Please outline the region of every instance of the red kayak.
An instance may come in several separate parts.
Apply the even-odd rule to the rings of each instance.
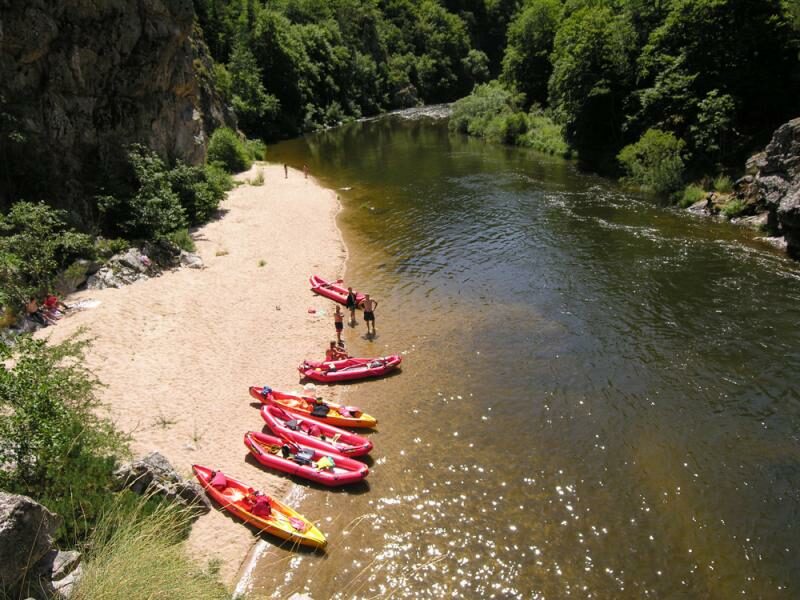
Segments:
[[[347,287],[342,285],[341,281],[335,282],[329,282],[316,275],[312,275],[309,280],[311,285],[311,290],[316,293],[339,303],[345,305],[348,292]],[[356,292],[356,303],[359,308],[366,296],[362,293]]]
[[[363,480],[368,474],[367,466],[353,459],[333,453],[327,453],[321,450],[288,443],[280,438],[257,432],[247,432],[244,437],[244,443],[257,460],[263,465],[328,486],[336,486],[356,483]]]
[[[335,361],[305,361],[297,368],[306,377],[324,383],[343,381],[382,376],[396,368],[402,361],[402,357],[398,355],[391,355],[386,357],[374,358],[351,358]]]
[[[276,436],[289,439],[298,444],[338,455],[354,457],[368,454],[372,449],[373,445],[371,441],[365,438],[333,426],[310,419],[305,419],[294,414],[290,414],[275,405],[266,405],[261,408],[261,415],[269,428]]]

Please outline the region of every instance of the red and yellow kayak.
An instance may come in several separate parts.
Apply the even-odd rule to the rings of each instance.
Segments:
[[[362,463],[347,457],[295,444],[289,444],[283,439],[262,433],[250,431],[244,435],[244,444],[262,465],[310,480],[328,486],[338,486],[361,482],[369,473],[368,467]]]
[[[348,293],[347,287],[339,282],[329,282],[317,275],[312,275],[309,280],[311,285],[311,290],[316,293],[341,304],[345,306]],[[363,293],[356,292],[356,304],[360,309],[365,296]]]
[[[208,495],[229,512],[260,529],[282,539],[298,544],[315,548],[324,548],[327,542],[323,533],[310,521],[286,505],[255,490],[251,487],[219,472],[200,465],[193,465],[193,472]],[[252,514],[256,504],[268,505],[267,514]]]
[[[261,387],[251,386],[249,390],[251,396],[264,404],[270,404],[278,406],[292,413],[297,414],[325,423],[341,427],[364,428],[373,428],[378,424],[376,419],[354,407],[345,407],[329,401],[322,402],[312,397],[300,396],[278,392],[266,386]]]
[[[334,383],[344,381],[383,376],[397,367],[402,361],[402,357],[397,354],[384,357],[374,358],[351,358],[335,361],[305,361],[297,368],[304,377],[323,383]]]

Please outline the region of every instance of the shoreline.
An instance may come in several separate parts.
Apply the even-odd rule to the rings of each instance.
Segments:
[[[270,472],[251,460],[241,440],[244,432],[264,427],[246,387],[265,384],[288,392],[302,389],[295,366],[302,360],[321,354],[333,332],[330,301],[310,294],[307,277],[315,272],[328,276],[343,275],[349,253],[335,218],[342,208],[336,193],[294,168],[285,180],[281,164],[257,163],[247,172],[236,175],[237,182],[253,178],[260,169],[265,178],[264,186],[243,184],[228,193],[220,208],[220,217],[191,233],[206,267],[201,270],[180,269],[121,289],[84,290],[71,295],[68,302],[92,299],[100,302],[95,308],[74,313],[36,335],[59,342],[84,328],[92,340],[85,363],[105,385],[97,392],[118,428],[132,437],[130,447],[135,459],[154,450],[164,454],[180,474],[191,479],[191,464],[203,464],[219,469],[281,499],[297,493],[292,479]],[[239,588],[259,556],[253,554],[261,537],[217,508],[196,520],[186,545],[201,569],[216,562],[222,580],[230,589]],[[323,396],[337,401],[340,390],[325,387]],[[307,514],[312,521],[321,522],[321,515]],[[308,313],[307,307],[317,307],[317,314]]]

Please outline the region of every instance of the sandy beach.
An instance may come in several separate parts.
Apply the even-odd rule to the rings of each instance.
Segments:
[[[205,266],[204,270],[182,269],[119,289],[80,292],[70,297],[67,302],[89,299],[99,301],[97,307],[75,313],[39,333],[57,342],[85,327],[93,340],[86,363],[106,386],[99,391],[119,429],[132,434],[131,447],[136,458],[152,451],[162,452],[183,475],[190,476],[193,462],[217,468],[283,499],[291,488],[291,480],[270,473],[244,460],[248,453],[241,440],[246,430],[260,430],[263,423],[248,393],[248,385],[268,385],[279,390],[301,390],[296,366],[306,357],[320,357],[333,334],[332,302],[311,295],[308,284],[308,274],[341,275],[347,253],[334,218],[339,206],[336,195],[293,169],[285,179],[282,165],[259,165],[236,177],[240,180],[252,179],[260,168],[266,181],[263,186],[242,185],[231,191],[221,206],[221,217],[192,233]],[[214,558],[222,562],[221,576],[233,587],[257,538],[246,527],[216,509],[196,522],[187,545],[202,566]],[[322,315],[308,314],[310,306],[325,311]],[[325,397],[333,398],[334,391],[325,389]],[[306,516],[319,521],[321,514]]]

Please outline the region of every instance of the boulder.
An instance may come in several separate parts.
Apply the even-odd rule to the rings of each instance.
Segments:
[[[53,535],[60,523],[60,518],[29,497],[0,492],[0,591],[17,588],[30,569],[34,565],[50,552],[53,544]]]
[[[199,255],[194,253],[190,253],[183,251],[180,256],[180,260],[181,266],[196,269],[200,269],[204,268],[204,263],[202,259]]]
[[[114,477],[121,488],[127,487],[139,494],[148,494],[153,493],[162,495],[167,499],[183,506],[194,507],[205,513],[210,511],[211,506],[202,489],[197,483],[183,479],[174,469],[168,460],[158,452],[153,452],[141,459],[120,466],[114,473]]]
[[[34,592],[47,598],[69,598],[75,585],[82,575],[81,554],[76,551],[62,551],[53,549],[38,562],[33,571],[36,576],[36,587],[27,591]]]

